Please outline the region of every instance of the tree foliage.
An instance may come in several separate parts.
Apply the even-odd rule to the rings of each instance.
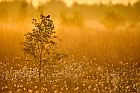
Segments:
[[[61,17],[60,15],[61,19],[62,24],[73,25],[73,24],[77,26],[82,26],[84,23],[84,19],[82,14],[78,11],[75,11],[71,13],[67,12],[65,12],[61,13]]]
[[[33,19],[33,20],[32,24],[33,23],[35,27],[32,31],[33,32],[29,32],[26,34],[25,35],[26,42],[25,40],[24,45],[24,51],[28,54],[29,54],[34,57],[37,61],[41,60],[40,57],[42,58],[44,56],[49,55],[51,51],[53,51],[54,48],[52,47],[56,46],[57,43],[56,42],[54,39],[55,39],[58,37],[53,34],[55,34],[53,21],[49,18],[49,14],[48,16],[45,16],[41,14],[40,16],[40,20],[42,21],[38,22],[37,19]]]
[[[112,11],[111,12],[107,12],[105,16],[102,21],[105,26],[110,29],[114,29],[118,26],[123,24],[124,23],[124,19],[119,15],[116,13]]]
[[[45,58],[49,58],[53,54],[55,54],[55,46],[57,45],[56,41],[57,37],[55,34],[53,21],[50,19],[50,15],[46,16],[45,17],[42,13],[40,16],[40,21],[37,21],[37,19],[33,19],[33,20],[32,24],[33,22],[34,27],[32,31],[33,32],[27,32],[29,33],[25,34],[25,42],[23,43],[24,45],[24,49],[23,49],[26,54],[28,54],[34,58],[38,65],[39,71],[39,80],[41,83],[41,69],[44,64],[43,65],[44,61],[43,59]]]

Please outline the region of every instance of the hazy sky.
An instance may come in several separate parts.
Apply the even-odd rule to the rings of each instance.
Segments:
[[[119,3],[128,4],[128,2],[131,2],[132,4],[136,2],[138,0],[62,0],[69,6],[73,4],[73,2],[77,2],[81,4],[86,3],[87,4],[100,3],[100,2],[105,3],[109,3],[110,1],[114,4]]]
[[[127,4],[128,2],[132,3],[132,4],[136,2],[138,0],[61,0],[63,1],[69,6],[71,6],[74,2],[78,2],[80,4],[86,3],[87,4],[100,3],[100,2],[105,3],[109,3],[110,1],[114,4],[119,3]],[[51,0],[27,0],[25,1],[31,2],[32,1],[34,5],[35,6],[36,6],[40,3],[46,2]],[[1,1],[3,0],[0,0]]]

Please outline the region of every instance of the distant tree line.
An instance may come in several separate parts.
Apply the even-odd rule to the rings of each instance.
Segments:
[[[52,15],[52,17],[56,18],[57,19],[61,19],[62,16],[60,15],[62,14],[66,11],[69,13],[76,13],[73,11],[80,11],[81,15],[86,19],[89,20],[101,20],[106,14],[106,12],[110,11],[114,11],[121,16],[125,18],[125,20],[129,21],[138,22],[140,21],[140,11],[139,13],[140,5],[140,1],[138,1],[134,4],[133,5],[129,4],[127,6],[122,4],[117,4],[113,5],[107,4],[109,5],[101,4],[103,3],[96,5],[98,4],[89,5],[83,4],[81,5],[77,3],[74,3],[71,7],[67,7],[65,3],[61,1],[56,0],[52,0],[39,6],[40,7],[36,8],[31,4],[33,3],[27,3],[26,0],[15,0],[8,2],[9,1],[4,1],[0,2],[0,21],[10,21],[15,22],[20,21],[27,21],[32,18],[34,17],[38,17],[40,13],[41,12],[48,13]]]

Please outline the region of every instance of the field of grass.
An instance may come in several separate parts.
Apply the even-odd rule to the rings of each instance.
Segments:
[[[23,51],[20,49],[24,46],[20,43],[24,41],[24,34],[32,30],[33,25],[28,23],[0,23],[0,93],[60,93],[139,93],[140,91],[140,47],[140,25],[138,24],[121,26],[115,29],[108,29],[101,25],[94,24],[90,22],[85,25],[79,25],[81,26],[66,24],[61,24],[61,22],[56,22],[55,29],[58,35],[60,40],[58,43],[58,48],[69,56],[58,61],[51,61],[46,63],[42,70],[42,76],[41,74],[42,81],[42,85],[39,85],[38,76],[38,68],[36,67],[36,63],[32,60],[28,59],[28,56],[24,55]]]

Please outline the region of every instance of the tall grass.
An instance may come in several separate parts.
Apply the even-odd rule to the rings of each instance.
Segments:
[[[94,24],[79,26],[62,24],[58,22],[55,28],[60,40],[58,44],[59,50],[63,51],[72,56],[65,58],[55,62],[51,61],[44,65],[42,72],[42,79],[41,92],[44,93],[104,93],[139,93],[140,89],[139,90],[140,84],[140,63],[139,65],[140,58],[139,53],[140,55],[140,34],[139,29],[140,31],[140,26],[135,24],[135,26],[123,26],[116,29],[109,30],[106,28],[98,25],[98,27],[94,26]],[[23,54],[21,50],[22,46],[21,44],[24,40],[24,34],[32,30],[32,24],[23,23],[1,23],[0,26],[0,92],[9,93],[38,93],[38,69],[35,62],[32,60],[28,60],[27,56],[22,56]]]

